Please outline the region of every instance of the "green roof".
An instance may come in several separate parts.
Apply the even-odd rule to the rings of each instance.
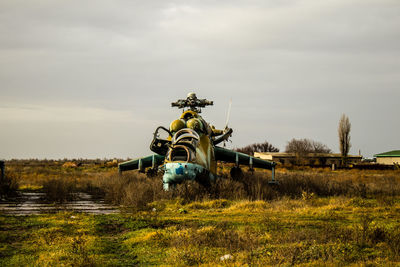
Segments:
[[[392,151],[386,152],[378,154],[375,154],[374,157],[400,157],[400,150],[394,150]]]

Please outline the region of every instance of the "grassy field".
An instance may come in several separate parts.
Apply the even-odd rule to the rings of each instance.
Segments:
[[[277,175],[281,182],[279,187],[272,188],[265,185],[269,178],[269,173],[246,174],[247,182],[239,183],[229,180],[222,180],[207,190],[194,183],[188,183],[180,186],[172,193],[162,192],[159,177],[152,179],[134,173],[116,180],[114,174],[114,166],[104,168],[71,169],[57,177],[56,167],[48,176],[28,168],[18,174],[20,186],[25,190],[44,190],[46,182],[63,180],[80,181],[72,190],[98,190],[108,201],[123,205],[121,214],[93,215],[69,212],[26,216],[13,216],[0,214],[0,266],[118,266],[141,265],[227,265],[231,266],[246,265],[326,265],[331,266],[358,265],[400,265],[400,173],[395,171],[336,171],[306,169],[296,170],[279,169]],[[28,173],[36,173],[42,179],[34,179],[30,182]]]

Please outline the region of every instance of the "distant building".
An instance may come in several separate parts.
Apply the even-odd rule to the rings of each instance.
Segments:
[[[392,151],[386,152],[374,155],[375,158],[376,156],[376,161],[378,164],[391,165],[396,164],[400,164],[400,150],[394,150]]]
[[[339,165],[341,164],[342,158],[341,154],[323,153],[310,153],[302,155],[299,155],[295,153],[268,152],[255,152],[253,156],[259,158],[272,161],[286,165],[290,164],[297,165],[327,166],[331,166],[332,164]],[[362,156],[348,155],[346,160],[348,164],[354,164],[361,163]]]

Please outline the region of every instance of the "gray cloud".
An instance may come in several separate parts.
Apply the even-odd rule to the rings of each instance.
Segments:
[[[0,111],[2,126],[5,130],[0,131],[0,157],[133,157],[147,154],[151,134],[159,124],[168,125],[180,112],[170,108],[169,103],[193,90],[197,92],[199,97],[213,99],[216,105],[204,111],[204,118],[223,128],[229,99],[233,99],[230,124],[235,129],[232,147],[267,140],[283,149],[287,141],[294,137],[317,139],[338,152],[336,128],[341,114],[346,112],[352,123],[352,153],[357,153],[359,148],[366,156],[392,149],[399,149],[396,133],[400,128],[400,124],[396,119],[400,80],[400,38],[398,29],[400,22],[398,1],[333,0],[329,1],[174,1],[50,1],[30,2],[13,0],[0,2]],[[69,114],[81,114],[86,120],[74,121]],[[40,107],[41,112],[26,113],[26,108]]]

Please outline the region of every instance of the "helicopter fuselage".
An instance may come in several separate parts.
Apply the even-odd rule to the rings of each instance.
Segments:
[[[165,158],[164,165],[162,168],[164,170],[163,181],[164,189],[168,189],[169,185],[183,182],[185,180],[195,180],[201,183],[208,183],[215,180],[216,176],[216,162],[214,153],[214,149],[211,138],[206,134],[202,133],[198,133],[192,129],[188,128],[183,128],[174,134],[171,140],[171,144]]]

